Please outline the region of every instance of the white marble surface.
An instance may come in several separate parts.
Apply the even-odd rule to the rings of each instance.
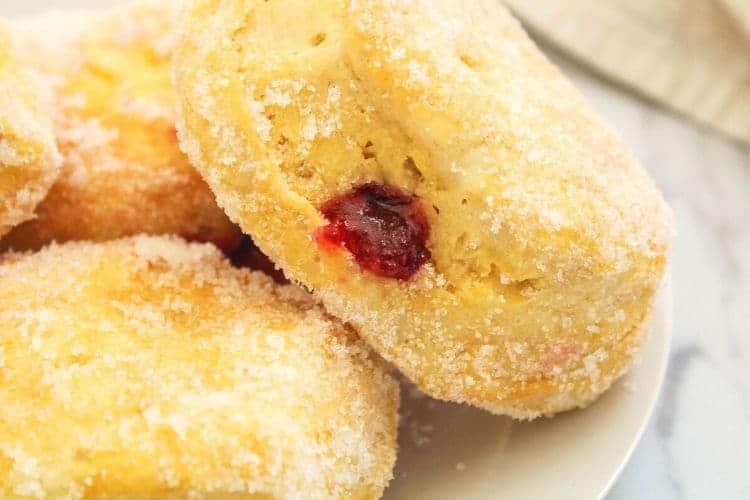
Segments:
[[[553,54],[554,58],[630,144],[663,191],[675,211],[678,232],[672,258],[672,270],[675,298],[675,326],[670,364],[659,404],[637,449],[609,495],[607,500],[750,499],[750,151],[655,107],[594,77]]]

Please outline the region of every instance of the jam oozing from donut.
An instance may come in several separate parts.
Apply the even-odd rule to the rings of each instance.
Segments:
[[[429,224],[417,197],[404,193],[393,187],[371,182],[356,187],[344,194],[330,199],[320,209],[330,223],[314,232],[315,240],[323,247],[342,247],[349,251],[361,267],[379,276],[407,280],[417,272],[422,265],[430,259],[430,253],[426,246],[429,233]]]

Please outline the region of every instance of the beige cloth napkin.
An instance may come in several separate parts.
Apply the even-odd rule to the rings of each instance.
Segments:
[[[654,100],[712,127],[750,146],[750,0],[504,0],[536,33],[607,76]]]

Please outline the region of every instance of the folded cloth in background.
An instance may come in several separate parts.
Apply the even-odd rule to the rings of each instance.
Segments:
[[[716,129],[746,145],[750,145],[750,0],[505,0],[506,4],[538,35],[605,75],[658,102]]]

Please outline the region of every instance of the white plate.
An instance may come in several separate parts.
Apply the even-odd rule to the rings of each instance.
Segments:
[[[638,441],[655,404],[667,364],[672,322],[672,295],[668,284],[661,292],[649,325],[650,334],[631,373],[589,408],[530,423],[517,423],[469,407],[438,402],[418,395],[417,391],[406,388],[403,404],[404,419],[400,437],[400,452],[394,480],[385,495],[386,500],[521,499],[593,499],[603,497],[614,482]],[[124,2],[116,0],[0,0],[0,15],[14,17],[31,15],[52,8],[59,10],[74,8],[102,8]]]

